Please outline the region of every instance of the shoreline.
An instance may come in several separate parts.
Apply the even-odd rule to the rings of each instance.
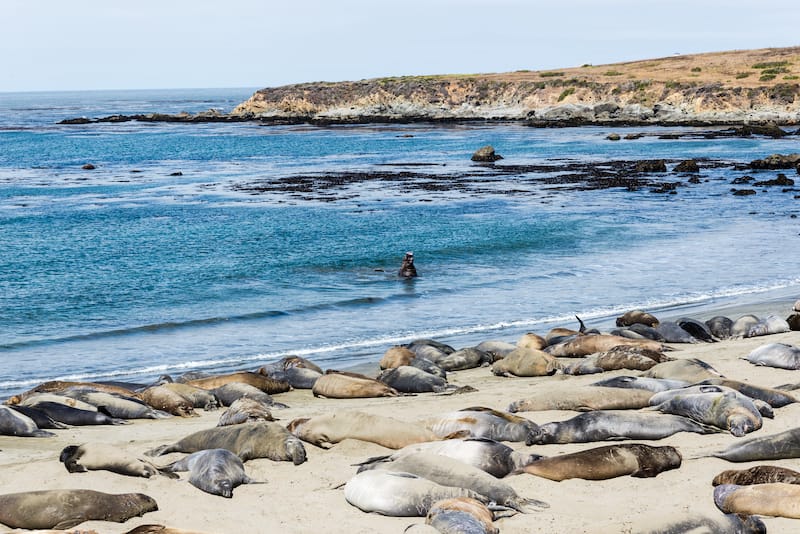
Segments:
[[[397,518],[364,513],[345,502],[342,489],[334,489],[356,473],[353,464],[391,451],[375,444],[348,439],[326,450],[305,443],[308,461],[300,465],[257,458],[244,464],[250,478],[268,483],[238,486],[231,500],[205,493],[187,483],[185,472],[178,481],[159,476],[148,479],[118,475],[104,470],[69,474],[58,460],[59,451],[67,445],[98,442],[108,443],[137,454],[215,425],[221,412],[198,410],[200,417],[134,421],[127,425],[78,427],[55,431],[55,438],[16,438],[0,436],[0,467],[6,492],[84,488],[113,493],[144,492],[158,501],[159,510],[121,524],[93,521],[80,524],[80,528],[111,534],[124,533],[139,525],[156,523],[208,534],[225,534],[233,529],[254,533],[323,531],[333,533],[402,532],[408,525],[425,522],[422,518]],[[704,435],[680,433],[658,441],[634,441],[656,445],[673,445],[683,454],[683,466],[651,478],[621,477],[604,481],[571,480],[556,482],[525,474],[504,478],[520,495],[545,501],[551,508],[540,512],[513,515],[494,522],[503,534],[514,534],[539,530],[566,532],[633,532],[667,518],[675,521],[694,513],[718,516],[712,497],[711,478],[724,469],[744,469],[760,463],[800,469],[800,459],[732,464],[720,459],[694,457],[754,437],[770,435],[793,427],[800,414],[800,402],[776,410],[774,419],[764,419],[764,428],[739,439],[727,433]],[[272,412],[283,426],[298,417],[356,410],[412,422],[429,416],[478,405],[502,410],[534,389],[553,392],[617,375],[633,375],[634,371],[612,371],[597,375],[508,378],[493,376],[487,367],[450,373],[450,382],[458,386],[471,385],[477,392],[446,396],[428,393],[411,396],[358,399],[336,399],[314,398],[309,390],[295,390],[273,396],[290,407]],[[779,342],[800,344],[800,331],[759,337],[698,344],[671,344],[673,358],[699,357],[729,377],[771,387],[789,382],[800,382],[799,372],[755,366],[740,358],[762,344]],[[548,456],[594,448],[608,443],[525,446],[521,443],[506,443],[514,448]],[[571,418],[577,413],[569,411],[520,412],[537,424]],[[787,531],[798,526],[792,519],[763,518],[770,531]],[[174,453],[154,459],[159,466],[184,456]]]

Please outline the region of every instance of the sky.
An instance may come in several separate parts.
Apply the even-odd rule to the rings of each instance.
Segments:
[[[2,0],[0,7],[0,91],[29,91],[238,87],[261,88],[302,82],[356,80],[388,76],[439,74],[461,74],[555,69],[591,64],[595,65],[692,53],[800,45],[800,0],[545,0],[229,0],[212,2],[204,0]]]

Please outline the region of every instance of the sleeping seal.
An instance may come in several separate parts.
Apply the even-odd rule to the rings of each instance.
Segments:
[[[508,354],[502,359],[495,361],[492,365],[492,374],[499,376],[511,376],[524,377],[547,376],[555,374],[561,366],[556,358],[541,350],[528,348],[517,348]]]
[[[716,514],[712,516],[703,514],[692,514],[678,519],[662,514],[657,517],[649,514],[637,518],[634,527],[642,526],[632,531],[641,534],[767,534],[766,525],[757,516],[740,516],[736,514]]]
[[[216,426],[226,426],[248,422],[265,421],[275,421],[268,406],[258,400],[247,397],[241,397],[232,403],[222,414]]]
[[[724,459],[733,462],[741,462],[800,458],[800,428],[794,428],[777,434],[750,439],[733,445],[722,451],[710,454],[710,456]]]
[[[752,326],[753,327],[761,321],[757,316],[750,314],[739,317],[731,326],[730,337],[736,338],[745,337]]]
[[[405,346],[394,346],[387,349],[379,363],[379,367],[383,370],[397,367],[405,365],[410,365],[417,355]]]
[[[184,382],[190,385],[209,390],[218,388],[223,385],[235,382],[245,383],[255,387],[268,394],[275,394],[289,391],[291,387],[289,383],[284,381],[274,379],[268,376],[252,372],[237,372],[228,374],[195,379]]]
[[[39,429],[35,422],[31,418],[8,407],[0,405],[0,435],[26,437],[55,437],[54,433]]]
[[[800,348],[789,344],[781,343],[770,343],[756,348],[742,358],[756,365],[773,367],[783,369],[795,370],[800,369]]]
[[[366,398],[396,396],[400,394],[397,390],[380,381],[355,373],[329,370],[317,380],[312,388],[312,392],[315,397],[322,397],[335,399],[354,398]]]
[[[494,359],[492,354],[473,347],[468,347],[456,351],[440,358],[435,363],[446,371],[453,371],[464,370],[492,364]]]
[[[710,365],[696,358],[682,359],[660,363],[639,375],[639,376],[653,378],[662,378],[685,381],[691,383],[696,383],[711,378],[718,378],[723,376]]]
[[[376,378],[399,392],[406,393],[443,392],[448,385],[446,380],[417,368],[409,365],[403,365],[402,366],[386,369]]]
[[[488,499],[472,490],[460,487],[446,486],[412,474],[377,470],[368,470],[357,474],[345,484],[344,493],[347,502],[365,512],[373,512],[388,516],[399,517],[424,517],[435,503],[444,499],[458,497],[467,497],[488,503]]]
[[[800,486],[792,484],[778,483],[763,484],[744,486],[729,484],[723,484],[716,487],[714,491],[714,502],[723,513],[734,513],[742,515],[759,515],[792,518],[800,518]]]
[[[616,319],[616,326],[620,327],[629,326],[633,324],[643,324],[647,326],[654,327],[660,323],[657,318],[651,314],[640,310],[631,310]]]
[[[730,318],[723,316],[716,316],[704,322],[713,336],[721,340],[728,339],[731,335],[731,330],[734,323]]]
[[[649,401],[653,394],[649,391],[638,389],[585,386],[565,390],[556,395],[546,391],[536,390],[526,398],[513,402],[509,405],[508,411],[512,413],[523,411],[569,410],[581,411],[602,410],[637,409],[649,406]]]
[[[442,485],[469,489],[497,504],[525,513],[549,507],[547,503],[536,500],[521,497],[512,487],[480,469],[448,457],[422,452],[409,454],[391,462],[372,464],[372,468],[392,472],[410,473]]]
[[[457,432],[468,432],[471,437],[492,439],[498,441],[526,442],[534,440],[539,434],[539,426],[527,419],[507,413],[483,407],[472,407],[426,419],[423,424],[440,438],[452,437]]]
[[[165,412],[153,409],[138,397],[125,396],[115,393],[94,390],[86,387],[71,387],[64,390],[62,394],[71,398],[77,399],[97,407],[102,407],[104,412],[113,417],[124,419],[156,419],[167,418],[172,416]]]
[[[279,424],[271,422],[254,422],[213,428],[196,432],[172,444],[160,446],[144,453],[149,456],[158,456],[173,452],[191,453],[206,449],[223,448],[235,453],[244,461],[255,458],[265,458],[277,461],[292,461],[296,466],[306,461],[306,452],[302,442]]]
[[[88,444],[66,446],[60,453],[59,461],[64,463],[66,470],[71,473],[79,473],[91,470],[105,470],[123,475],[149,478],[157,474],[163,474],[171,478],[177,478],[166,473],[150,462],[139,458],[132,454],[128,453],[113,445],[98,443],[86,443]]]
[[[128,424],[127,420],[111,417],[98,411],[86,410],[72,407],[62,404],[54,402],[45,401],[36,403],[32,407],[39,409],[45,413],[54,420],[74,426],[97,425],[115,425]]]
[[[585,335],[578,335],[573,338],[554,345],[548,345],[544,350],[551,355],[559,357],[580,357],[595,353],[604,352],[621,345],[638,347],[658,352],[663,352],[664,347],[660,342],[644,339],[633,339],[605,334],[589,334]]]
[[[712,485],[717,486],[721,484],[752,485],[778,482],[792,484],[800,484],[800,472],[778,466],[764,465],[760,465],[743,470],[727,470],[720,473],[713,479]]]
[[[796,398],[780,389],[764,387],[744,382],[721,378],[716,379],[708,379],[698,383],[699,385],[708,384],[723,386],[736,390],[750,398],[759,400],[767,403],[774,408],[779,408],[798,401]]]
[[[164,411],[173,415],[182,417],[197,416],[194,410],[194,403],[175,390],[168,388],[166,384],[148,388],[142,392],[142,399],[150,406],[155,409]]]
[[[410,444],[438,440],[438,436],[420,424],[405,422],[392,418],[355,411],[333,412],[307,418],[295,419],[287,425],[288,431],[304,441],[323,448],[329,448],[333,445],[345,439],[357,439],[374,443],[392,449],[398,449]]]
[[[545,338],[537,334],[530,332],[526,332],[528,333],[523,334],[517,342],[517,347],[522,348],[528,348],[532,349],[541,350],[545,348],[548,344]]]
[[[580,443],[622,439],[653,440],[663,439],[678,432],[691,432],[702,434],[718,432],[718,430],[695,422],[688,418],[677,415],[612,410],[608,411],[599,410],[581,414],[565,421],[547,423],[540,426],[541,436],[532,444],[551,444]]]
[[[662,472],[680,467],[682,458],[679,452],[672,446],[656,447],[640,444],[620,444],[600,447],[569,454],[543,458],[524,467],[520,471],[556,481],[577,478],[589,480],[604,480],[628,475],[641,478],[654,477]]]
[[[674,321],[662,321],[656,328],[659,334],[669,343],[698,343],[698,340],[691,334]]]
[[[208,449],[193,453],[182,459],[167,465],[163,469],[169,472],[175,472],[190,471],[189,482],[202,491],[227,498],[232,498],[233,489],[242,484],[255,483],[245,472],[242,460],[235,454],[225,449]]]
[[[431,508],[426,517],[426,524],[433,526],[440,534],[499,534],[499,529],[493,525],[494,516],[491,510],[484,504],[474,499],[461,497],[442,500],[435,503]]]
[[[721,386],[698,386],[682,390],[673,390],[655,394],[651,400],[654,409],[664,413],[686,416],[698,422],[727,430],[737,438],[761,428],[763,421],[761,414],[751,399],[733,390],[702,392],[693,392],[698,388],[721,388]]]
[[[625,376],[617,376],[590,384],[591,386],[639,389],[650,391],[654,393],[687,387],[691,384],[687,381],[656,378]]]
[[[247,397],[262,403],[273,408],[287,408],[287,405],[275,401],[272,396],[249,384],[238,382],[230,382],[211,390],[223,406],[230,406],[237,400],[243,397]]]
[[[775,315],[769,315],[762,319],[756,324],[751,326],[746,332],[745,337],[754,337],[788,332],[791,330],[790,326],[786,320]]]
[[[101,520],[122,523],[133,517],[141,516],[148,512],[159,510],[156,501],[149,496],[139,493],[111,494],[82,489],[69,490],[44,490],[0,495],[0,523],[12,528],[33,529],[66,529],[90,520]]]

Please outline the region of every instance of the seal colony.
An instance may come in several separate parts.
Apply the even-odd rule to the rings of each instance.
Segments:
[[[582,325],[523,335],[519,340],[493,339],[472,347],[454,347],[436,340],[418,340],[376,355],[373,371],[327,373],[303,358],[263,364],[257,371],[214,377],[191,373],[164,383],[109,390],[105,385],[49,383],[12,397],[0,409],[0,469],[3,475],[0,515],[18,526],[45,528],[68,525],[114,534],[162,527],[162,532],[226,533],[235,529],[250,532],[404,532],[447,532],[470,524],[475,532],[521,533],[542,530],[589,532],[651,531],[659,524],[643,522],[655,502],[673,524],[754,525],[776,531],[798,530],[796,511],[788,504],[797,490],[774,484],[795,484],[800,474],[800,406],[794,393],[800,375],[782,365],[753,364],[745,358],[764,345],[800,345],[800,332],[761,333],[770,321],[743,319],[741,337],[726,339],[718,319],[709,324],[687,318],[666,322],[640,310],[621,317],[616,331],[599,333]],[[30,523],[14,510],[27,499],[49,507],[68,498],[87,503],[87,516],[74,517],[62,509]],[[379,381],[378,359],[385,371],[404,370],[410,394]],[[659,342],[657,327],[662,323],[684,330],[695,342]],[[140,505],[129,510],[112,498],[89,497],[88,489],[110,495],[139,494]],[[759,423],[746,426],[746,437],[732,433],[731,413]],[[567,374],[564,369],[587,358],[595,364],[591,374]],[[288,369],[305,369],[297,387],[288,386]],[[430,381],[416,372],[428,373],[447,387],[415,388]],[[348,384],[313,388],[325,376]],[[718,414],[716,398],[724,398],[731,408]],[[758,514],[737,520],[733,513]]]

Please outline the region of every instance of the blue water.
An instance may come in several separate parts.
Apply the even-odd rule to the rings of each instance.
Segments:
[[[532,129],[519,124],[312,126],[264,126],[257,124],[163,124],[145,123],[58,125],[59,119],[153,112],[229,110],[252,93],[252,89],[0,94],[0,362],[0,396],[55,378],[147,381],[161,374],[196,369],[215,371],[256,367],[287,354],[302,354],[329,368],[377,360],[389,346],[418,337],[434,337],[464,347],[488,338],[514,341],[525,331],[545,332],[553,325],[573,325],[576,313],[591,325],[610,326],[616,313],[638,306],[668,314],[689,310],[696,315],[723,305],[800,296],[800,236],[798,191],[758,188],[758,194],[743,198],[730,195],[731,180],[745,174],[768,180],[778,173],[735,170],[729,165],[702,169],[701,183],[678,188],[676,195],[653,194],[649,188],[577,191],[542,183],[542,175],[492,175],[491,169],[470,163],[471,152],[490,143],[506,158],[497,165],[564,165],[574,162],[665,158],[669,168],[682,159],[702,158],[740,164],[774,153],[799,152],[798,139],[704,139],[607,141],[608,128]],[[341,185],[323,181],[323,173],[424,173],[431,188],[414,187],[412,178],[353,180]],[[402,282],[394,275],[406,250],[414,250],[420,278]],[[311,190],[273,190],[271,185],[300,175],[328,186]],[[461,187],[455,178],[464,173],[476,174],[470,187]],[[625,128],[619,132],[662,132],[656,128]],[[686,182],[686,178],[669,173],[663,179]],[[93,172],[80,169],[88,161],[98,167]]]

